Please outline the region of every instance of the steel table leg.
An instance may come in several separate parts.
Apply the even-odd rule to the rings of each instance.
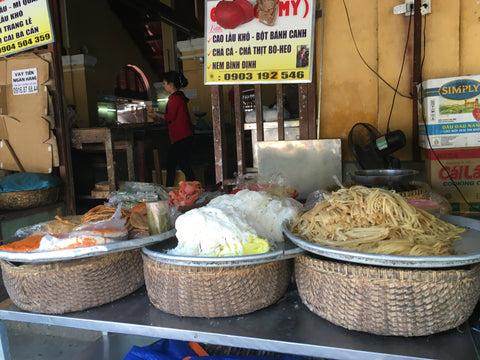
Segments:
[[[8,341],[6,325],[5,321],[1,320],[0,321],[0,359],[11,360],[10,350],[9,345],[9,341]]]

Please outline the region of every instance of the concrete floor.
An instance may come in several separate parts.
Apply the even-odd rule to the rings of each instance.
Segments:
[[[151,344],[159,339],[136,336],[117,334],[103,334],[99,332],[46,325],[6,321],[7,331],[9,341],[11,360],[121,360],[126,355],[133,345],[142,346]]]
[[[133,345],[142,346],[148,345],[158,340],[154,338],[116,334],[104,334],[100,332],[48,325],[9,321],[5,321],[9,343],[11,359],[16,360],[121,360],[126,355]],[[8,295],[0,279],[0,301],[7,299]]]
[[[45,325],[6,321],[7,335],[9,340],[10,352],[12,360],[48,360],[76,359],[74,358],[103,335],[95,332],[64,328]]]

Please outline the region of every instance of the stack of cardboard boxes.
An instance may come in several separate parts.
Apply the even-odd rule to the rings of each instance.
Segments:
[[[425,161],[426,177],[433,190],[444,196],[450,203],[454,212],[461,212],[480,211],[480,76],[462,76],[464,77],[434,79],[424,81],[419,88],[419,109],[421,113],[419,117],[419,142],[421,147],[425,149]]]
[[[23,169],[28,172],[45,173],[51,173],[53,168],[59,165],[57,142],[54,133],[55,123],[53,115],[53,106],[50,91],[54,85],[51,75],[53,71],[51,67],[53,62],[50,53],[39,55],[32,52],[27,52],[0,59],[0,124],[1,128],[0,141],[0,170],[6,170],[19,171]],[[5,146],[6,139],[10,146]]]

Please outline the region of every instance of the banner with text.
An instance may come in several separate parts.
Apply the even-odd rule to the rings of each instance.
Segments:
[[[206,1],[205,44],[205,84],[220,84],[310,82],[312,81],[312,69],[315,11],[315,0],[292,0],[288,1],[268,0],[258,0],[254,1],[246,0]]]
[[[0,2],[0,56],[8,55],[51,43],[54,41],[53,33],[48,5],[48,0],[4,0]]]

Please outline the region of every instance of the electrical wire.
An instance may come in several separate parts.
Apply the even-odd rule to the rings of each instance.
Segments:
[[[449,179],[465,203],[472,209],[476,211],[480,211],[480,207],[468,201],[463,193],[452,177],[447,167],[443,164],[438,155],[436,151],[434,150],[430,140],[430,136],[428,133],[428,128],[423,115],[422,119],[425,129],[425,134],[427,141],[429,149],[433,154],[436,160],[448,176]],[[420,86],[420,93],[423,93],[423,83],[422,85],[423,77],[423,66],[425,58],[426,50],[425,43],[426,45],[426,31],[427,23],[425,15],[424,26],[424,40],[423,38],[424,46],[424,50],[423,57],[421,62],[420,81],[419,88]]]
[[[427,17],[426,15],[424,20],[423,37],[423,49],[424,49],[420,67],[420,81],[422,80],[423,76],[422,72],[423,70],[423,65],[424,65],[426,50],[425,52],[426,46],[426,33]]]
[[[345,2],[345,0],[343,0],[343,3],[346,15],[350,33],[356,50],[360,58],[366,67],[372,72],[385,84],[390,88],[395,91],[398,91],[390,84],[376,71],[370,66],[364,58],[359,49],[355,38],[351,24],[350,18],[347,6]],[[414,98],[410,95],[405,95],[399,92],[398,93],[399,95],[406,98],[410,99]]]
[[[393,111],[396,96],[398,92],[398,89],[402,75],[405,63],[408,46],[410,35],[411,26],[412,18],[414,16],[410,16],[409,19],[408,29],[407,34],[405,46],[403,56],[402,63],[400,71],[395,89],[393,96],[391,107],[387,122],[387,133],[391,132],[390,131],[390,122]]]
[[[411,23],[411,18],[414,16],[410,16],[407,37],[400,74],[395,88],[391,85],[377,72],[369,65],[362,55],[358,47],[353,31],[347,6],[344,0],[343,3],[351,36],[356,50],[360,58],[367,68],[371,71],[383,82],[394,91],[392,103],[387,123],[387,132],[389,132],[389,126],[391,117],[393,110],[395,99],[397,92],[400,96],[417,101],[411,96],[407,96],[399,92],[398,93],[398,88],[404,66],[410,33]],[[430,138],[424,116],[421,117],[425,127],[425,133],[428,144],[429,150],[431,150],[435,158],[443,169],[444,169],[453,185],[465,203],[472,209],[480,212],[480,207],[473,204],[468,201],[465,196],[452,177],[449,171],[440,159],[438,155],[431,145]],[[426,55],[426,32],[427,24],[426,17],[425,15],[423,34],[423,48],[424,50],[421,62],[420,81],[420,92],[423,91],[422,81],[423,75],[423,68]]]

